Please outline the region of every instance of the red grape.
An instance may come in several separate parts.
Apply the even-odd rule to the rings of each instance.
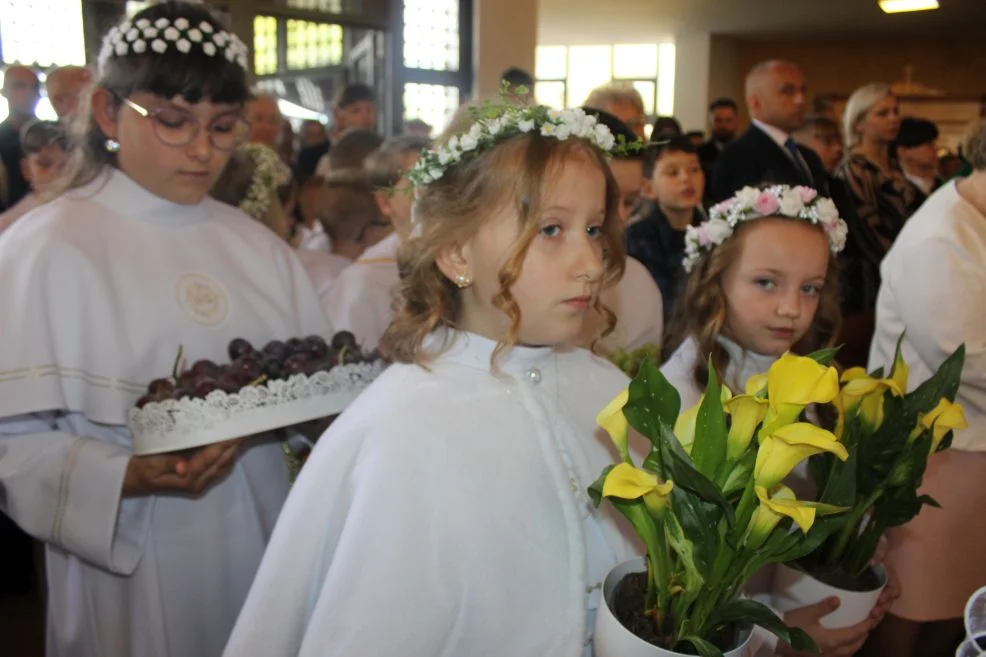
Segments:
[[[351,349],[358,347],[354,334],[349,331],[339,331],[333,336],[331,344],[332,348],[336,350],[341,350],[347,347]]]
[[[217,364],[210,360],[203,359],[195,362],[190,371],[200,380],[204,378],[215,379],[220,375],[219,367]]]
[[[194,389],[193,393],[195,397],[204,398],[213,391],[219,388],[219,387],[215,379],[209,378],[202,378]]]
[[[254,349],[250,342],[242,338],[236,338],[229,343],[228,349],[228,353],[230,360],[234,361],[243,356],[252,354],[254,353]]]
[[[284,362],[284,371],[288,376],[292,375],[305,373],[307,369],[307,361],[302,355],[293,355]]]
[[[149,394],[141,397],[136,401],[136,407],[141,409],[149,403],[153,402],[157,400],[154,395]]]
[[[148,394],[155,396],[164,395],[169,396],[174,389],[174,384],[172,380],[165,378],[159,378],[159,379],[152,380],[148,386]]]

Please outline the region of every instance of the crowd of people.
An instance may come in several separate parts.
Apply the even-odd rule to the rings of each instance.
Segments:
[[[463,106],[437,141],[423,122],[408,123],[405,134],[384,138],[373,87],[349,83],[333,98],[331,127],[305,120],[295,134],[274,96],[252,92],[240,42],[205,5],[185,0],[164,0],[106,34],[98,69],[67,67],[48,74],[45,89],[61,121],[37,121],[40,80],[27,66],[8,67],[2,88],[11,112],[0,128],[0,322],[0,517],[7,560],[23,559],[11,521],[44,546],[48,610],[47,654],[52,657],[344,655],[589,655],[600,580],[612,566],[639,550],[614,515],[592,508],[585,490],[614,455],[593,417],[627,382],[604,354],[654,344],[662,354],[663,371],[686,399],[697,402],[712,367],[736,391],[784,354],[840,344],[841,366],[888,363],[901,333],[913,385],[963,341],[969,353],[961,390],[970,428],[950,451],[931,457],[924,486],[942,505],[888,536],[881,557],[894,577],[869,620],[837,631],[820,624],[832,600],[789,612],[786,621],[809,632],[827,657],[857,654],[944,657],[958,639],[963,602],[986,578],[976,505],[986,494],[986,463],[977,437],[986,404],[977,299],[986,281],[986,127],[971,126],[962,151],[969,173],[951,181],[939,165],[936,125],[901,115],[899,101],[887,85],[867,85],[851,95],[843,118],[809,114],[808,84],[797,64],[768,60],[748,72],[744,99],[752,124],[741,135],[738,101],[720,98],[709,106],[710,137],[684,133],[674,117],[657,117],[650,130],[639,93],[617,82],[594,90],[577,113],[550,113],[539,126],[524,111],[534,81],[515,69],[504,75],[511,92],[493,102],[499,123],[488,135],[474,105]],[[134,456],[125,417],[147,382],[170,371],[178,343],[189,360],[221,358],[231,338],[265,341],[350,331],[367,350],[378,347],[393,364],[324,434],[292,487],[276,435],[261,434],[179,454]],[[752,218],[731,233],[696,243],[715,204],[750,202]],[[807,203],[831,203],[849,231],[799,219],[774,202],[791,192]],[[591,135],[560,139],[590,119],[622,149]],[[756,656],[795,655],[790,647],[763,641]]]

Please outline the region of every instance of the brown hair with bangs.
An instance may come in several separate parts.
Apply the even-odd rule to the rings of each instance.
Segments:
[[[424,353],[423,344],[428,335],[440,328],[455,329],[461,312],[461,291],[438,269],[437,260],[444,249],[467,242],[484,224],[508,207],[517,213],[519,233],[498,274],[500,287],[492,300],[493,305],[510,319],[510,328],[495,350],[490,364],[495,368],[499,355],[517,344],[521,321],[520,310],[510,290],[519,278],[527,252],[537,234],[542,200],[551,179],[566,163],[580,158],[598,168],[606,181],[605,216],[602,236],[605,268],[601,285],[604,289],[619,280],[623,273],[625,261],[619,212],[619,192],[603,153],[587,142],[573,138],[562,141],[531,132],[508,137],[491,149],[447,169],[441,179],[418,189],[414,208],[415,234],[401,248],[398,262],[401,275],[400,295],[396,317],[380,344],[390,357],[399,362],[425,364],[439,353]],[[601,303],[597,294],[593,309],[605,318],[606,328],[600,337],[608,335],[616,324],[615,315]],[[470,126],[461,125],[456,133]]]
[[[82,98],[70,128],[71,158],[53,194],[82,186],[94,180],[105,167],[116,165],[116,155],[105,149],[106,136],[92,116],[91,99],[93,91],[102,88],[112,93],[118,106],[133,93],[144,91],[169,99],[180,96],[189,103],[208,101],[218,104],[242,104],[251,98],[246,70],[220,54],[211,58],[195,48],[190,53],[181,53],[175,48],[170,48],[162,54],[149,50],[141,55],[131,52],[124,56],[112,56],[105,62],[95,83]],[[129,22],[145,19],[152,23],[161,17],[172,21],[184,17],[192,26],[207,22],[215,32],[228,29],[222,17],[206,5],[186,0],[165,0],[151,5],[136,14]]]
[[[725,327],[727,310],[724,286],[724,276],[728,268],[739,260],[745,241],[744,237],[751,222],[740,222],[732,236],[719,246],[701,256],[684,282],[684,288],[676,304],[672,325],[670,347],[672,351],[691,336],[697,341],[699,357],[695,365],[694,379],[701,390],[705,388],[709,378],[708,357],[709,353],[719,381],[723,381],[729,365],[729,355],[719,341]],[[820,292],[819,304],[811,325],[803,338],[792,347],[792,352],[805,356],[817,349],[832,347],[841,324],[841,313],[839,303],[838,257],[830,252],[825,282]],[[783,217],[769,217],[773,219],[800,221]]]

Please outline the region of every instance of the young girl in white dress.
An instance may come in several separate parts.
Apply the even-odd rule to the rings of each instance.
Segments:
[[[180,344],[189,363],[202,359],[226,362],[228,341],[240,336],[261,347],[268,340],[327,333],[328,328],[308,279],[288,244],[241,212],[206,196],[248,128],[241,116],[247,96],[246,48],[203,4],[173,1],[152,5],[105,37],[98,81],[83,115],[66,191],[0,236],[0,474],[0,509],[47,546],[48,600],[48,657],[217,657],[227,640],[288,490],[288,475],[280,445],[261,436],[209,446],[192,453],[135,456],[125,417],[151,380],[169,375]]]
[[[777,358],[789,351],[803,355],[832,344],[839,325],[837,255],[845,245],[845,226],[831,201],[804,187],[773,186],[762,189],[746,188],[710,210],[711,220],[687,230],[685,264],[689,272],[678,304],[673,336],[679,344],[661,371],[681,394],[683,410],[698,404],[707,382],[709,354],[718,376],[732,391],[742,392],[750,376],[766,373]],[[855,654],[887,608],[894,591],[890,590],[868,620],[848,629],[831,630],[821,626],[819,620],[839,606],[836,598],[789,612],[784,621],[805,630],[817,642],[825,657],[848,657]],[[776,645],[775,637],[756,631],[756,657],[797,655],[787,645]],[[765,568],[752,581],[747,591],[768,604],[774,570]],[[786,483],[804,496],[812,492],[806,469],[801,465]]]
[[[572,345],[601,289],[618,279],[623,265],[617,189],[602,152],[613,145],[610,132],[578,111],[550,115],[544,108],[500,108],[499,117],[484,119],[446,145],[424,153],[410,178],[416,184],[415,225],[401,255],[403,306],[383,342],[396,361],[336,422],[319,441],[293,489],[226,651],[227,657],[397,655],[404,657],[507,655],[514,657],[575,657],[591,655],[591,634],[601,581],[614,565],[634,555],[628,529],[610,509],[595,509],[585,490],[617,456],[593,417],[628,381],[612,364]]]

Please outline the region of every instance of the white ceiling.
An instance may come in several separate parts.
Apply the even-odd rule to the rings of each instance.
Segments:
[[[852,38],[867,34],[883,38],[921,37],[925,39],[986,38],[986,0],[940,0],[941,8],[936,11],[886,15],[878,7],[877,0],[536,0],[539,4],[539,44],[636,43],[658,41],[669,36],[685,32],[706,32],[744,37],[796,37],[822,39]]]

